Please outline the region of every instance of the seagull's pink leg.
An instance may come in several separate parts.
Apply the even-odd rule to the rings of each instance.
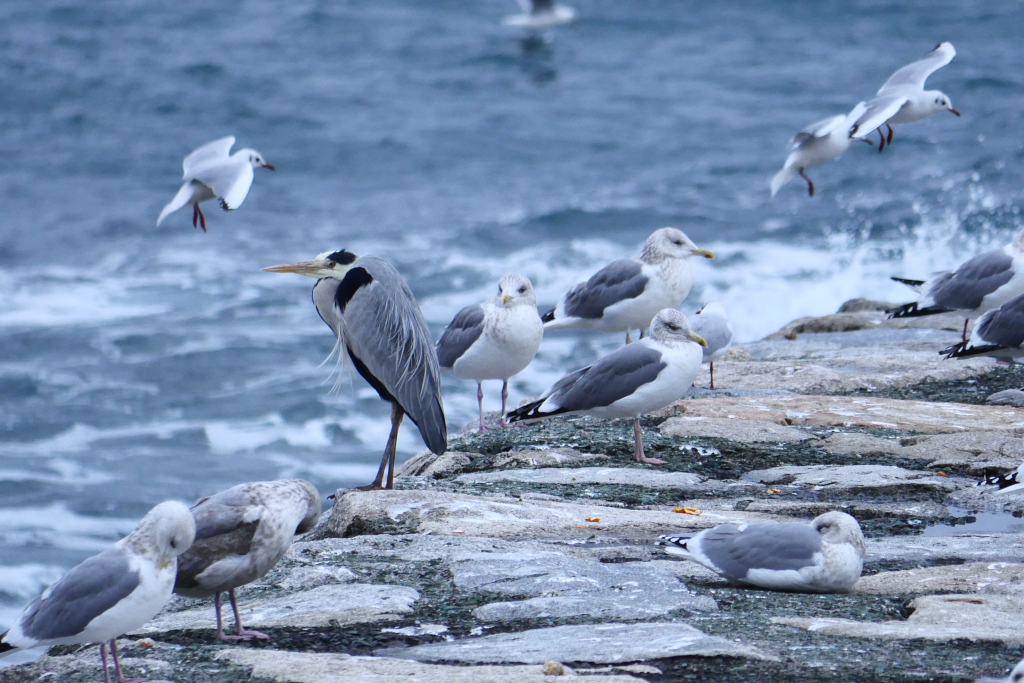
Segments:
[[[504,380],[503,383],[501,395],[501,413],[499,422],[499,426],[504,428],[509,426],[508,422],[505,420],[506,408],[508,393],[508,380]]]
[[[148,677],[140,677],[127,679],[123,677],[120,667],[119,660],[119,656],[115,638],[110,641],[112,655],[114,663],[117,683],[143,683],[152,679]]]
[[[886,140],[887,144],[891,145],[894,135],[894,129],[888,123],[886,124],[888,133]]]
[[[111,683],[108,667],[106,649],[106,643],[101,641],[100,646],[100,651],[103,669],[104,671],[104,679],[105,683]]]
[[[712,360],[710,363],[710,374],[711,378],[710,385],[710,389],[715,389],[714,376],[714,363]]]
[[[195,209],[198,214],[202,230],[207,233],[207,227],[204,213],[198,205],[199,204],[195,205]]]
[[[799,175],[807,181],[808,185],[808,192],[811,197],[814,197],[815,189],[813,181],[806,175],[803,167],[801,167],[799,171]]]
[[[233,640],[241,640],[246,641],[254,638],[264,640],[270,640],[270,636],[262,632],[251,630],[244,630],[241,621],[234,588],[229,591],[229,596],[236,624],[236,635],[224,637]]]
[[[885,135],[882,133],[880,128],[876,130],[879,132],[880,138],[879,152],[882,152],[884,150],[886,143]]]
[[[638,462],[645,464],[665,464],[667,461],[655,458],[649,458],[645,456],[643,450],[642,433],[639,416],[634,419],[634,432],[635,442],[634,459]]]

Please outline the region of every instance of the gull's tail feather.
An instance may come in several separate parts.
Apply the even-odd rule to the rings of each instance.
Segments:
[[[917,291],[920,291],[922,286],[927,282],[922,280],[903,278],[894,276],[890,276],[891,280],[905,285]]]
[[[771,196],[774,197],[781,188],[791,179],[796,175],[797,170],[794,166],[786,165],[773,177],[770,184],[771,190]]]
[[[944,349],[939,353],[947,359],[954,358],[967,357],[975,355],[991,353],[1005,347],[993,345],[970,346],[970,340],[959,342]]]
[[[687,558],[692,558],[692,555],[686,544],[692,539],[692,536],[667,536],[661,535],[654,545],[664,547],[667,554],[675,555]]]
[[[1,658],[9,654],[13,654],[13,651],[20,649],[8,643],[2,642],[2,639],[7,635],[7,631],[4,634],[0,635],[0,658]]]
[[[541,319],[543,323],[553,322],[555,319],[555,309],[551,309],[542,315]]]
[[[193,193],[189,183],[185,183],[179,190],[173,199],[164,207],[159,215],[157,222],[158,227],[167,216],[187,205],[191,199]]]
[[[936,306],[925,307],[921,308],[917,302],[911,302],[886,311],[889,315],[888,318],[918,317],[939,314],[949,312],[953,310]]]

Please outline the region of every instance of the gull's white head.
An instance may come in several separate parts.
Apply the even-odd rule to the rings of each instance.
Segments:
[[[318,279],[329,278],[342,279],[358,258],[355,254],[344,250],[334,252],[325,252],[318,255],[314,260],[276,265],[262,269],[267,272],[296,273]]]
[[[947,110],[959,117],[961,116],[960,112],[952,106],[950,98],[942,92],[937,90],[931,90],[924,93],[927,99],[928,106],[936,113]]]
[[[524,305],[536,306],[536,296],[530,280],[523,275],[508,275],[499,280],[497,303],[502,306],[509,307]]]
[[[703,347],[708,347],[707,340],[693,332],[684,314],[675,309],[667,308],[661,310],[652,321],[650,328],[650,336],[657,341],[666,344],[674,344],[692,342]]]
[[[862,556],[865,551],[865,543],[860,526],[856,519],[845,513],[838,511],[830,511],[817,517],[811,522],[811,526],[820,534],[823,542],[833,544],[848,543],[854,546]]]
[[[646,241],[643,249],[641,258],[648,263],[657,263],[667,258],[686,258],[697,255],[707,258],[715,258],[714,253],[706,249],[698,248],[686,234],[676,228],[666,227],[655,231]]]
[[[237,151],[231,156],[235,157],[246,158],[254,168],[265,168],[269,170],[275,170],[275,167],[267,162],[256,150],[250,148],[246,148]]]
[[[164,567],[190,548],[195,538],[195,520],[189,508],[178,501],[166,501],[154,507],[143,517],[135,531],[123,540],[124,544],[136,552],[154,558]]]
[[[725,319],[727,316],[724,307],[718,302],[708,302],[696,313],[699,315],[711,318],[718,318]]]

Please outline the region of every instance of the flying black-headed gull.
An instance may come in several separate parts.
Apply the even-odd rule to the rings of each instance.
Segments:
[[[188,205],[193,205],[193,225],[207,230],[205,215],[199,206],[201,202],[217,198],[225,211],[237,209],[246,197],[253,179],[253,169],[259,167],[274,170],[274,166],[266,162],[258,152],[249,148],[241,149],[230,155],[230,150],[235,142],[235,136],[228,136],[205,144],[188,155],[183,161],[184,183],[175,196],[162,210],[157,221],[157,227],[170,214]]]
[[[969,320],[1002,305],[1024,293],[1024,230],[1021,230],[1010,244],[1001,249],[985,252],[969,259],[954,270],[938,273],[931,280],[925,281],[893,278],[898,281],[924,291],[924,295],[917,301],[904,304],[888,311],[891,318],[926,316],[958,310],[966,312],[962,339],[966,340],[966,331]]]
[[[703,362],[709,363],[711,377],[710,388],[714,390],[714,361],[721,357],[731,346],[733,338],[733,332],[723,306],[717,302],[709,302],[693,316],[689,318],[691,329],[706,340],[707,345],[703,350]]]
[[[526,368],[536,355],[543,337],[543,325],[537,312],[535,292],[529,279],[520,275],[509,275],[500,279],[497,296],[492,300],[463,308],[447,327],[437,344],[437,355],[442,368],[451,369],[457,377],[478,381],[479,431],[487,430],[484,421],[482,380],[503,380],[500,425],[504,426],[509,379]]]
[[[987,311],[978,319],[973,329],[969,340],[959,342],[944,349],[941,353],[947,358],[961,358],[981,355],[1010,360],[1024,356],[1024,294],[1012,299],[998,308]]]
[[[714,258],[714,252],[697,247],[681,230],[667,227],[655,231],[646,241],[640,256],[614,261],[600,270],[587,281],[574,286],[555,307],[541,317],[547,330],[577,328],[608,332],[625,332],[628,345],[631,330],[638,329],[643,333],[657,313],[664,308],[679,308],[692,288],[694,279],[688,260],[693,255]]]
[[[577,17],[576,10],[571,7],[558,4],[553,0],[518,0],[523,13],[505,17],[502,23],[507,26],[526,29],[532,31],[541,31],[574,21]]]
[[[0,657],[22,648],[68,644],[99,643],[106,683],[111,683],[107,667],[106,644],[110,643],[117,681],[124,683],[116,643],[117,637],[142,626],[159,612],[171,596],[179,556],[192,545],[195,532],[195,522],[187,507],[180,502],[168,501],[158,505],[148,512],[134,531],[109,549],[82,562],[28,605],[11,628],[0,637]]]
[[[700,369],[705,340],[691,330],[685,316],[677,310],[666,307],[653,318],[650,337],[622,347],[603,357],[592,365],[568,374],[557,382],[539,399],[510,412],[507,417],[512,422],[570,413],[606,418],[634,418],[634,457],[636,461],[649,464],[664,464],[663,460],[644,457],[639,417],[643,414],[666,406],[682,397],[691,386]]]
[[[217,626],[216,637],[220,640],[270,639],[265,633],[243,629],[236,598],[235,589],[258,579],[271,570],[289,549],[295,536],[310,531],[318,521],[321,510],[320,496],[315,486],[302,478],[244,483],[199,501],[191,510],[196,522],[196,538],[192,547],[179,558],[174,592],[193,598],[202,598],[214,596]],[[221,592],[228,592],[236,624],[236,635],[224,635],[221,611]]]
[[[848,591],[861,576],[865,551],[865,542],[858,521],[844,512],[832,511],[817,517],[809,523],[768,521],[720,525],[700,532],[690,537],[662,536],[657,544],[665,546],[666,552],[702,564],[732,583],[776,590],[824,593]]]
[[[809,195],[814,197],[815,185],[805,172],[809,168],[839,158],[850,146],[852,139],[849,132],[854,123],[867,109],[866,103],[861,102],[845,115],[836,115],[811,124],[796,134],[791,141],[790,152],[786,159],[783,167],[771,180],[770,186],[772,197],[793,177],[798,174],[807,182]]]
[[[984,677],[976,680],[975,683],[1024,683],[1024,660],[1020,661],[1006,677],[1000,678]]]
[[[924,90],[925,81],[932,73],[951,62],[956,53],[952,43],[944,42],[922,58],[899,69],[880,88],[875,97],[866,103],[867,109],[854,123],[850,130],[851,138],[864,138],[875,130],[879,130],[880,140],[879,152],[892,141],[893,133],[892,125],[922,120],[946,109],[959,117],[961,113],[952,107],[949,97],[939,90]],[[888,134],[884,136],[879,128],[883,125],[887,126]]]

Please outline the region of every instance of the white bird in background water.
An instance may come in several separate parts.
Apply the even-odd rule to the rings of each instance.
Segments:
[[[497,296],[492,300],[463,308],[447,327],[437,344],[438,359],[442,368],[451,369],[457,377],[478,381],[479,431],[485,431],[482,380],[503,380],[500,426],[506,426],[505,417],[509,379],[523,370],[530,364],[538,351],[543,337],[543,325],[537,311],[535,291],[529,279],[520,275],[507,275],[500,280]]]
[[[710,388],[715,389],[714,376],[714,361],[726,353],[731,346],[733,338],[733,332],[723,306],[717,302],[709,302],[693,316],[688,319],[692,330],[706,340],[707,345],[703,350],[703,362],[710,364]]]
[[[523,13],[505,17],[502,23],[506,26],[526,29],[532,31],[541,31],[572,22],[577,18],[576,10],[571,7],[558,4],[553,0],[518,0]]]
[[[175,196],[162,210],[157,221],[157,227],[170,214],[188,205],[193,205],[193,225],[207,231],[205,215],[199,205],[203,202],[217,198],[225,211],[236,209],[242,204],[247,195],[254,176],[253,169],[258,167],[274,170],[274,166],[266,162],[258,152],[249,148],[241,149],[230,155],[230,150],[235,142],[235,136],[228,136],[205,144],[188,155],[183,161],[184,183]]]
[[[893,136],[892,125],[918,121],[947,110],[959,117],[961,113],[952,107],[949,97],[939,90],[924,90],[925,81],[932,73],[951,62],[957,51],[950,42],[943,42],[922,58],[899,69],[880,88],[875,97],[866,103],[867,109],[856,121],[850,130],[850,137],[863,138],[875,130],[879,130],[880,139],[879,152],[892,142]],[[889,133],[884,136],[879,128],[884,124]]]
[[[18,649],[53,645],[99,643],[106,683],[110,683],[106,652],[108,641],[112,653],[117,681],[124,682],[115,638],[142,626],[162,609],[172,594],[179,555],[188,550],[194,540],[195,524],[192,514],[183,503],[168,500],[149,511],[133,532],[108,549],[82,562],[28,605],[11,628],[0,636],[0,658]]]
[[[847,151],[851,143],[850,130],[854,123],[867,109],[866,103],[860,102],[847,115],[836,115],[811,124],[796,134],[791,141],[790,152],[786,159],[783,167],[772,179],[770,185],[773,198],[788,181],[798,174],[808,183],[808,195],[813,197],[815,193],[815,185],[805,172],[809,168],[838,158]]]

